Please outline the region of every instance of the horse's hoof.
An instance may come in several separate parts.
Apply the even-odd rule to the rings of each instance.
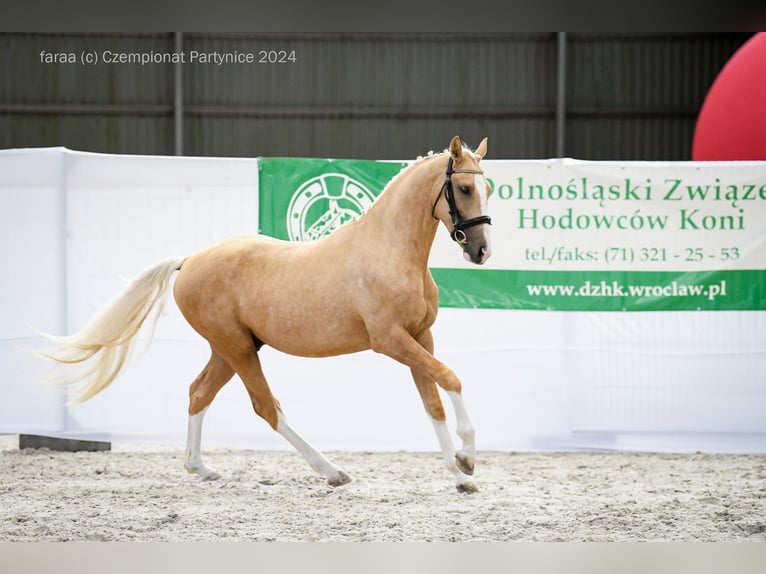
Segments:
[[[463,483],[457,485],[456,487],[458,491],[463,493],[470,494],[477,493],[479,490],[475,484],[471,482]]]
[[[186,470],[189,474],[194,474],[198,476],[201,481],[212,481],[217,480],[221,478],[220,474],[215,470],[204,465],[185,464],[184,466]]]
[[[328,484],[333,487],[339,487],[347,484],[351,482],[352,478],[343,471],[339,471],[336,475],[328,479]]]
[[[474,474],[475,462],[474,460],[456,453],[455,457],[458,468],[465,474],[470,476]]]

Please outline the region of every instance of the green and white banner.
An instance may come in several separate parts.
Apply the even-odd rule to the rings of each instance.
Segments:
[[[587,162],[572,160],[542,161],[483,161],[492,192],[488,208],[493,219],[492,233],[493,255],[484,267],[467,264],[445,230],[438,232],[429,264],[440,289],[441,307],[620,311],[643,310],[766,310],[766,162]],[[263,158],[260,165],[260,226],[262,233],[289,240],[313,240],[362,213],[404,164],[386,162]]]
[[[341,225],[358,217],[369,208],[389,181],[405,167],[404,163],[352,160],[305,159],[282,158],[260,158],[259,163],[259,225],[260,233],[281,239],[296,241],[312,241],[328,234]]]

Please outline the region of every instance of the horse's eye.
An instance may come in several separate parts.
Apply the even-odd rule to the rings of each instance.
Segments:
[[[460,191],[466,195],[469,195],[471,191],[470,187],[466,186],[460,186]]]

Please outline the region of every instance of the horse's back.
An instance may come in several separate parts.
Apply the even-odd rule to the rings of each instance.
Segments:
[[[243,235],[228,239],[205,249],[185,259],[176,280],[174,294],[177,302],[182,309],[200,298],[209,301],[231,295],[230,289],[239,285],[242,281],[244,273],[253,271],[253,260],[263,256],[265,252],[277,251],[289,247],[289,243],[264,236],[254,235]]]

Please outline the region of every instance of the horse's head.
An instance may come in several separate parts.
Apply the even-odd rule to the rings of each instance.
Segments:
[[[455,136],[450,143],[444,183],[434,203],[432,213],[434,217],[440,219],[450,232],[451,237],[462,247],[465,260],[478,264],[484,264],[491,255],[490,228],[491,221],[487,213],[487,206],[490,189],[479,163],[486,153],[488,140],[484,138],[474,152],[464,148],[459,136]]]

